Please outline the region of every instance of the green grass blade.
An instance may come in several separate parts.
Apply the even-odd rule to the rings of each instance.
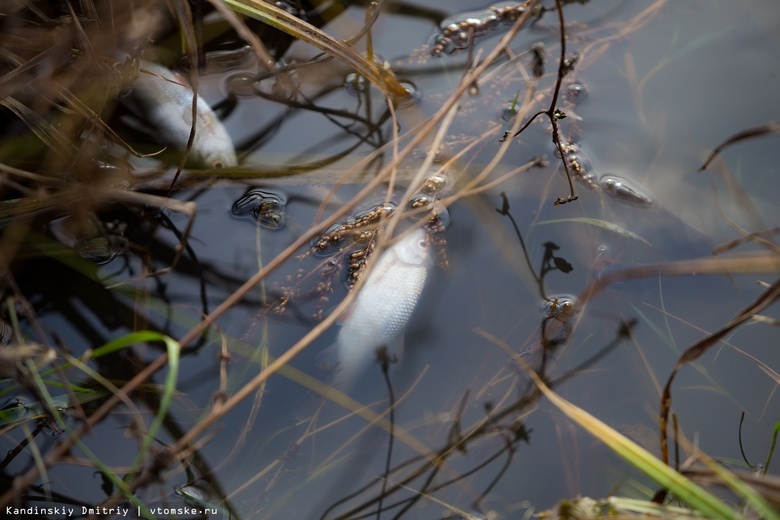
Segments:
[[[158,410],[152,423],[149,428],[148,434],[144,438],[141,448],[135,462],[134,467],[138,467],[146,457],[153,441],[155,440],[157,433],[162,425],[174,396],[176,389],[176,384],[178,377],[180,354],[181,347],[179,343],[171,338],[163,334],[149,331],[141,331],[143,332],[131,334],[130,336],[141,335],[148,338],[144,341],[163,341],[166,345],[168,356],[168,372]]]
[[[133,494],[122,479],[109,467],[102,462],[86,445],[76,434],[70,427],[59,412],[56,404],[50,395],[38,371],[32,370],[31,375],[54,420],[58,427],[63,431],[72,439],[74,443],[94,465],[97,470],[107,477],[129,502],[140,509],[144,518],[154,519],[154,516],[144,503]]]
[[[776,422],[773,433],[771,445],[768,453],[766,462],[765,462],[763,470],[764,475],[768,470],[776,444],[777,438],[780,431],[780,422]]]
[[[664,463],[649,452],[587,412],[563,399],[546,386],[534,372],[530,370],[528,372],[542,392],[558,409],[608,446],[627,461],[663,487],[670,490],[678,498],[709,518],[735,520],[741,516],[726,504],[703,488],[694,483]]]

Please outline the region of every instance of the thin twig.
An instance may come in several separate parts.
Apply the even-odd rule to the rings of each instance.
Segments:
[[[572,177],[570,173],[561,142],[558,120],[565,118],[567,114],[556,108],[562,82],[563,78],[567,73],[570,66],[566,61],[566,39],[565,22],[563,14],[563,8],[561,0],[556,0],[556,9],[558,14],[560,33],[560,54],[558,72],[553,94],[549,108],[544,111],[540,111],[534,114],[512,137],[516,137],[530,125],[538,116],[543,115],[547,116],[552,126],[552,139],[557,149],[563,164],[569,186],[570,192],[569,196],[565,197],[558,197],[554,203],[555,206],[575,201],[579,198],[575,193]],[[499,142],[505,141],[508,135],[506,132]]]

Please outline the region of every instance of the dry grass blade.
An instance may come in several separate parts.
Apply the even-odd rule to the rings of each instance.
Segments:
[[[231,9],[264,22],[318,48],[331,55],[340,59],[379,88],[388,92],[392,97],[401,98],[407,96],[408,92],[393,76],[389,71],[381,69],[374,63],[364,58],[350,47],[310,24],[271,4],[256,0],[224,0]]]
[[[755,137],[757,137],[774,133],[780,133],[780,121],[773,121],[763,125],[746,129],[731,136],[718,146],[713,151],[703,164],[698,170],[700,172],[706,169],[713,160],[719,155],[722,150],[731,145],[740,141]]]
[[[678,276],[732,274],[765,273],[780,273],[780,255],[764,252],[758,252],[724,257],[709,257],[665,263],[637,266],[610,272],[586,287],[578,297],[578,301],[583,305],[611,284],[621,281],[630,280],[647,277],[666,276]]]
[[[75,148],[71,146],[69,140],[50,123],[25,105],[14,98],[10,96],[0,100],[0,105],[4,106],[17,115],[43,143],[66,159],[70,159],[76,152]]]
[[[770,229],[750,233],[746,233],[741,237],[730,241],[713,249],[713,256],[735,248],[747,242],[754,242],[767,248],[777,254],[780,254],[780,248],[769,240],[780,232],[780,227],[775,227]]]
[[[274,70],[277,68],[276,62],[266,48],[258,36],[249,29],[243,19],[233,11],[226,7],[225,3],[219,0],[208,0],[212,5],[225,19],[242,39],[249,44],[254,51],[261,59],[263,64]]]
[[[86,120],[92,121],[99,129],[109,135],[114,140],[135,156],[140,158],[156,156],[163,150],[146,154],[142,154],[138,152],[109,126],[102,118],[102,117],[83,102],[67,88],[63,87],[59,93],[62,98],[68,105],[68,107],[81,115]]]
[[[701,340],[689,348],[681,355],[668,379],[663,391],[660,408],[660,435],[663,462],[668,463],[668,440],[666,432],[671,405],[671,386],[676,375],[683,366],[697,359],[734,329],[777,301],[780,296],[780,282],[776,282],[767,290],[750,306],[742,311],[721,329]]]
[[[190,66],[190,73],[189,78],[192,91],[191,112],[191,127],[186,146],[169,189],[169,196],[186,163],[194,143],[196,132],[198,116],[198,91],[199,85],[198,76],[197,41],[193,25],[192,11],[189,3],[184,0],[169,0],[170,8],[177,20],[180,28]]]
[[[731,474],[754,489],[764,497],[764,499],[772,503],[776,508],[780,508],[780,477],[772,475],[763,475],[759,476],[745,471],[732,470]],[[681,473],[691,479],[704,485],[724,485],[723,480],[716,474],[712,470],[704,468],[692,468],[688,469],[682,469]]]
[[[30,80],[34,79],[40,72],[41,64],[64,64],[72,59],[72,50],[71,41],[57,43],[48,48],[37,55],[1,77],[0,78],[0,99],[4,99],[28,88]]]
[[[649,242],[637,234],[617,224],[602,219],[585,217],[573,217],[571,218],[555,219],[543,221],[538,221],[533,225],[538,225],[573,222],[586,224],[602,228],[624,237],[639,241],[651,246],[650,242]]]

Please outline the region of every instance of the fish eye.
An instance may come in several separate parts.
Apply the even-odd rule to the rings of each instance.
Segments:
[[[218,159],[218,160],[213,161],[211,166],[212,166],[213,169],[221,169],[224,167],[224,163],[223,161]]]

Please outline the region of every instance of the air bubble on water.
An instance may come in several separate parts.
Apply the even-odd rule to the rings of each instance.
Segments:
[[[235,96],[244,97],[256,97],[255,88],[256,79],[254,74],[247,72],[240,72],[229,75],[225,80],[227,91]]]
[[[426,195],[421,195],[411,199],[409,202],[408,207],[411,210],[417,209],[425,207],[429,205],[433,202],[432,198]]]
[[[361,75],[355,73],[351,73],[346,76],[344,83],[344,87],[346,91],[350,94],[354,96],[358,96],[364,93],[368,90],[369,84],[367,80]]]
[[[311,243],[311,247],[315,254],[325,256],[329,256],[338,252],[347,239],[346,227],[351,226],[352,222],[346,222],[342,223],[335,223],[328,228],[324,233],[319,236],[314,238]]]
[[[453,184],[452,177],[443,171],[436,171],[427,177],[423,182],[420,188],[421,192],[428,195],[440,195],[448,193]]]
[[[437,201],[433,205],[433,209],[429,218],[429,223],[433,228],[448,229],[452,221],[451,215],[447,207]]]
[[[519,106],[516,102],[507,102],[502,105],[500,109],[500,114],[501,120],[507,122],[511,122],[517,114]]]
[[[588,96],[589,92],[585,85],[579,82],[572,82],[566,87],[569,98],[570,101],[576,104],[585,100]]]
[[[408,81],[399,81],[400,85],[405,89],[408,95],[397,99],[397,108],[407,108],[418,104],[421,100],[421,91],[412,83]]]
[[[450,146],[446,143],[442,143],[435,151],[433,155],[432,162],[435,164],[439,164],[450,158],[452,155],[452,151]]]
[[[548,300],[544,301],[542,308],[546,318],[554,318],[560,321],[567,322],[577,315],[579,311],[575,296],[564,294],[558,295],[551,295]]]
[[[258,207],[253,213],[253,215],[259,224],[263,227],[274,230],[282,228],[286,222],[286,214],[283,212],[260,212]]]

